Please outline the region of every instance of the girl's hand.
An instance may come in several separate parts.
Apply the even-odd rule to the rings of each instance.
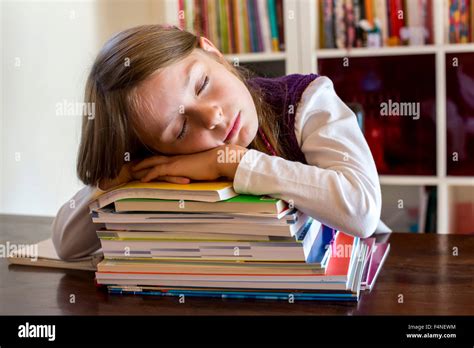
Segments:
[[[132,171],[132,166],[138,164],[140,161],[134,161],[132,162],[128,162],[123,165],[119,174],[116,178],[112,179],[106,179],[100,180],[98,186],[100,190],[106,191],[118,186],[134,180],[139,180],[143,178],[150,170],[145,169],[137,171]],[[166,181],[173,183],[188,183],[186,178],[174,177],[168,176],[158,177],[159,180]]]
[[[240,158],[238,155],[233,157],[229,156],[232,160],[232,163],[227,162],[225,153],[229,154],[232,151],[236,151],[240,154],[244,153],[248,149],[235,145],[224,145],[209,150],[193,154],[170,156],[153,156],[146,159],[132,167],[132,173],[140,172],[145,169],[149,170],[147,174],[140,180],[144,183],[154,179],[166,176],[167,177],[179,178],[179,183],[188,183],[192,180],[202,180],[211,181],[223,176],[233,180]]]

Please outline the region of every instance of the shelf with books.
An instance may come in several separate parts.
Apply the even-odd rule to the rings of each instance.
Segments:
[[[424,0],[414,1],[392,0],[349,0],[345,1],[329,0],[302,0],[307,2],[306,10],[312,10],[316,12],[315,34],[310,38],[314,45],[314,49],[319,57],[361,56],[403,54],[430,52],[434,50],[441,52],[474,51],[474,4],[469,0]]]
[[[316,10],[319,14],[317,24],[318,33],[316,47],[320,49],[332,49],[357,48],[361,47],[368,48],[387,48],[409,46],[416,47],[435,43],[434,22],[434,0],[407,1],[399,0],[349,0],[345,1],[331,0],[312,0],[317,1]]]
[[[296,23],[282,14],[295,12],[295,4],[293,0],[165,0],[159,4],[159,9],[163,14],[163,21],[207,38],[219,49],[230,62],[247,63],[280,62],[277,75],[282,75],[296,70],[298,59],[296,53],[289,56],[285,52],[296,52],[296,41],[291,39],[289,43],[286,37],[293,37]],[[257,63],[255,72],[259,75],[265,74],[265,69],[260,70]]]

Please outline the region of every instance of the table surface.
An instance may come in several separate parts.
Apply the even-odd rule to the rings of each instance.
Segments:
[[[291,303],[285,301],[188,298],[181,304],[178,297],[141,296],[129,295],[111,295],[94,285],[94,272],[40,268],[31,266],[9,265],[5,258],[0,258],[0,315],[474,315],[474,236],[425,234],[394,233],[390,236],[391,250],[372,292],[363,292],[359,303],[317,302],[298,301]],[[49,237],[52,218],[0,215],[0,244],[13,243],[33,243]],[[70,303],[71,295],[75,297],[75,303]]]

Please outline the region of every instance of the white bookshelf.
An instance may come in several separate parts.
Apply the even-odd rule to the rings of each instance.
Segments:
[[[436,157],[437,161],[436,176],[380,175],[380,181],[382,185],[404,186],[436,186],[438,195],[437,200],[437,225],[438,233],[449,233],[452,229],[453,224],[451,212],[454,190],[461,186],[466,186],[471,190],[474,185],[474,177],[447,176],[446,163],[447,156],[446,141],[446,82],[445,59],[447,53],[457,53],[474,52],[474,43],[462,44],[447,44],[444,31],[445,25],[444,0],[434,0],[433,9],[434,45],[372,48],[334,49],[318,49],[319,28],[318,23],[319,15],[318,11],[317,0],[300,0],[299,9],[304,16],[307,30],[301,32],[301,42],[307,43],[311,47],[310,54],[303,55],[304,61],[301,66],[301,73],[317,73],[317,58],[367,57],[428,54],[435,55],[436,73]]]
[[[410,46],[371,48],[332,49],[317,49],[319,33],[317,0],[284,0],[284,22],[286,51],[275,53],[261,53],[229,54],[225,56],[231,61],[237,58],[241,62],[265,62],[285,60],[286,66],[286,74],[299,73],[305,74],[317,73],[317,62],[319,58],[366,57],[428,54],[435,55],[436,73],[436,157],[437,161],[436,176],[384,175],[380,176],[381,185],[392,186],[437,186],[437,225],[438,233],[449,233],[453,225],[450,212],[453,199],[452,191],[463,186],[468,186],[470,191],[474,185],[474,177],[451,177],[447,175],[446,164],[446,85],[445,54],[450,53],[457,53],[474,52],[474,43],[464,44],[447,44],[445,36],[444,0],[434,0],[433,8],[434,44],[421,46]],[[178,25],[178,0],[160,0],[158,7],[161,12],[164,22]]]

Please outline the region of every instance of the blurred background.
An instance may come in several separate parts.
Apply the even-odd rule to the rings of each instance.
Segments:
[[[1,65],[0,164],[0,214],[51,216],[83,186],[74,173],[83,112],[81,108],[85,80],[98,50],[112,34],[135,25],[158,23],[168,23],[207,37],[235,64],[245,65],[259,75],[272,77],[295,73],[317,73],[331,78],[338,94],[355,112],[374,157],[381,180],[383,197],[382,220],[395,231],[418,233],[474,233],[474,2],[467,0],[157,0],[16,1],[2,0],[0,8]]]

